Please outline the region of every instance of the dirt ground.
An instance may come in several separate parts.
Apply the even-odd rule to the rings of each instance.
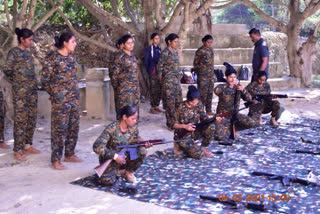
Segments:
[[[84,162],[79,164],[71,163],[64,163],[69,169],[62,171],[53,170],[50,166],[50,123],[46,120],[38,120],[37,127],[34,138],[34,146],[42,151],[40,155],[29,155],[26,162],[20,163],[14,160],[12,150],[13,144],[12,129],[12,125],[7,125],[5,136],[6,141],[10,146],[11,150],[0,150],[0,213],[53,213],[57,214],[82,213],[94,214],[101,213],[190,213],[185,211],[178,211],[159,206],[149,203],[145,203],[120,197],[107,192],[98,191],[70,184],[71,181],[88,176],[94,173],[93,169],[98,163],[98,157],[92,150],[92,144],[100,134],[106,125],[112,121],[94,120],[82,116],[80,127],[79,140],[76,149],[76,153]],[[290,122],[292,119],[300,116],[320,119],[320,89],[297,89],[280,92],[298,96],[305,96],[307,99],[280,99],[281,105],[287,108],[279,122]],[[165,119],[164,114],[154,115],[148,113],[149,107],[149,102],[141,103],[140,121],[139,126],[140,134],[143,139],[163,139],[172,140],[173,133],[168,131],[165,126]],[[149,149],[149,155],[158,150],[163,150],[173,145],[160,145]],[[216,106],[217,101],[217,97],[214,98],[213,106]]]

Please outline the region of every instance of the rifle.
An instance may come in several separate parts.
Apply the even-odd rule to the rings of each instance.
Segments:
[[[222,200],[217,197],[210,196],[206,195],[200,195],[200,198],[203,199],[224,204],[230,205],[233,207],[231,208],[238,209],[244,207],[250,209],[258,211],[269,211],[267,210],[279,211],[274,209],[269,205],[265,205],[261,203],[245,202],[239,201],[235,201],[230,199]]]
[[[306,150],[297,150],[294,152],[299,153],[309,154],[316,155],[320,155],[320,152],[318,148],[318,151]]]
[[[148,142],[152,144],[153,145],[166,144],[176,142],[184,142],[189,140],[189,139],[174,141],[167,141],[164,139],[157,139],[153,140],[141,141],[136,144],[130,145],[120,145],[115,148],[120,149],[121,149],[119,153],[116,154],[121,155],[128,155],[130,160],[134,160],[138,158],[137,153],[137,148],[140,147],[144,147],[146,142]],[[113,159],[108,159],[103,163],[95,167],[94,169],[98,176],[101,177],[104,172],[107,168]]]
[[[238,120],[237,115],[237,111],[236,113],[232,115],[231,122],[231,132],[230,137],[233,141],[234,140],[236,139],[235,132],[236,132],[235,127],[235,121]],[[234,111],[237,109],[238,99],[240,103],[241,93],[241,91],[240,90],[236,90],[235,95],[233,109]],[[238,85],[240,85],[240,81],[239,79]]]
[[[304,143],[306,143],[318,145],[320,144],[320,141],[316,142],[314,142],[310,140],[305,139],[302,137],[299,139]]]
[[[214,123],[216,119],[216,117],[228,117],[237,113],[240,111],[245,109],[251,106],[252,105],[254,105],[255,104],[251,102],[247,102],[243,104],[246,106],[242,108],[237,110],[234,110],[223,113],[218,114],[214,117],[206,120],[204,120],[200,122],[195,124],[196,130],[200,130],[209,125],[212,123]],[[177,133],[179,139],[180,137],[180,139],[183,138],[187,133],[192,132],[185,129],[179,129]]]
[[[294,183],[298,183],[303,185],[307,185],[320,186],[318,183],[313,182],[303,179],[299,178],[295,176],[279,175],[274,174],[270,173],[255,171],[251,173],[252,175],[261,176],[267,176],[269,179],[274,180],[280,180],[283,185],[286,186],[290,186],[290,182]]]
[[[253,98],[254,100],[261,101],[267,99],[285,98],[304,98],[306,97],[298,96],[289,96],[286,94],[269,94],[265,95],[254,95]]]

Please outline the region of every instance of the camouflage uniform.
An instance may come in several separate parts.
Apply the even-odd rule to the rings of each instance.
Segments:
[[[212,99],[213,95],[214,83],[216,79],[214,72],[214,54],[212,48],[206,48],[203,46],[196,51],[194,60],[193,64],[195,71],[197,75],[197,80],[198,88],[200,92],[200,98],[206,109],[206,112],[212,112]]]
[[[134,54],[129,55],[122,51],[120,53],[115,55],[112,70],[112,83],[116,88],[117,103],[116,104],[117,119],[120,120],[119,110],[127,105],[132,105],[136,106],[139,111],[139,106],[140,92],[138,75],[136,58]]]
[[[182,92],[180,82],[182,75],[179,70],[179,58],[178,54],[176,50],[171,51],[166,47],[161,53],[158,65],[157,66],[157,71],[158,75],[162,75],[162,90],[163,106],[166,112],[167,125],[169,128],[173,128],[172,126],[174,121],[176,117],[176,110],[182,101]]]
[[[214,90],[215,94],[219,97],[219,100],[217,108],[216,113],[219,114],[234,110],[234,105],[236,90],[236,85],[232,88],[229,87],[229,84],[223,84],[217,86]],[[230,138],[231,130],[231,116],[220,121],[220,122],[216,121],[215,126],[216,130],[215,131],[215,140],[225,140]],[[235,122],[235,126],[236,130],[241,130],[251,128],[257,126],[257,122],[248,116],[238,113],[237,115],[237,119]],[[251,100],[251,96],[245,89],[241,92],[241,96],[237,98],[237,102],[236,109],[239,109],[240,97],[244,100],[249,101]]]
[[[267,114],[271,112],[271,116],[277,118],[275,119],[279,119],[282,112],[283,112],[284,108],[280,107],[280,105],[279,101],[270,99],[264,99],[260,101],[262,102],[249,108],[249,112],[248,116],[255,120],[257,122],[259,122],[260,116],[263,114]],[[252,96],[259,95],[267,95],[271,93],[271,89],[269,83],[263,83],[262,87],[261,88],[255,80],[248,85],[247,85],[246,89]]]
[[[117,102],[118,104],[118,95],[116,94],[117,92],[117,79],[114,75],[113,69],[114,59],[122,52],[119,50],[114,52],[113,52],[110,57],[108,69],[108,71],[111,83],[112,86],[114,91],[114,103],[116,108],[118,106]],[[118,117],[118,113],[116,113],[117,115],[117,119]]]
[[[49,54],[45,59],[43,65],[43,69],[41,73],[41,81],[44,88],[50,96],[52,105],[51,116],[51,144],[52,150],[51,161],[53,162],[61,160],[64,146],[65,148],[65,158],[74,155],[75,147],[77,142],[79,129],[80,110],[79,103],[80,95],[78,87],[78,83],[76,77],[76,61],[74,56],[70,52],[67,57],[62,55],[56,51]]]
[[[37,82],[35,73],[34,68],[34,60],[32,54],[29,50],[23,50],[17,47],[16,47],[9,51],[7,61],[5,65],[3,70],[8,78],[12,83],[12,91],[14,110],[14,145],[13,152],[23,152],[25,144],[32,145],[32,141],[36,125],[37,115],[37,101],[38,97],[37,92]]]
[[[0,143],[3,143],[4,141],[4,124],[5,120],[4,122],[5,117],[4,104],[3,94],[1,90],[0,91]]]
[[[120,149],[116,149],[116,146],[123,145],[136,144],[138,140],[138,130],[137,125],[128,128],[127,132],[122,132],[119,125],[119,121],[117,121],[110,124],[106,127],[102,133],[94,143],[93,146],[93,151],[99,155],[99,163],[101,164],[109,159],[113,159],[114,157],[115,154],[120,152]],[[133,173],[138,169],[143,162],[146,156],[146,149],[142,147],[138,147],[138,153],[137,151],[138,158],[134,160],[127,159],[125,165],[120,165],[114,160],[112,160],[110,164],[100,178],[101,184],[106,185],[112,185],[116,180],[116,176],[118,169],[124,169],[129,172]]]
[[[186,124],[191,123],[195,124],[204,120],[208,119],[208,117],[204,111],[203,106],[201,102],[195,107],[188,107],[186,103],[188,102],[186,100],[179,105],[176,116],[177,114],[176,121],[173,123],[180,124]],[[203,137],[201,145],[203,147],[208,147],[210,143],[213,139],[215,130],[215,126],[212,122],[207,128],[201,130],[197,130],[193,132],[189,132],[180,139],[178,135],[180,129],[175,129],[174,136],[174,140],[186,139],[190,139],[197,140]],[[178,143],[181,150],[189,156],[195,159],[200,159],[204,156],[202,149],[193,141],[186,142],[182,142]]]

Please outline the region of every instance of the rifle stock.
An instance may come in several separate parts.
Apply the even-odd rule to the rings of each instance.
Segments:
[[[306,97],[298,96],[289,96],[286,94],[269,94],[265,95],[257,95],[253,96],[253,99],[256,100],[260,101],[265,99],[269,99],[284,98],[304,98]]]

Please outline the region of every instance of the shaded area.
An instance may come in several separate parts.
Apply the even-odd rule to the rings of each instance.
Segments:
[[[306,179],[311,169],[314,175],[319,175],[319,156],[295,153],[295,149],[307,149],[316,150],[318,145],[302,142],[301,137],[315,142],[319,142],[320,121],[303,118],[294,120],[295,125],[283,124],[276,129],[266,125],[241,132],[242,137],[235,142],[233,146],[211,145],[210,150],[215,151],[219,150],[223,151],[224,155],[216,155],[211,159],[193,160],[189,158],[172,155],[172,150],[167,150],[150,155],[140,169],[135,173],[138,179],[136,183],[130,184],[125,182],[121,179],[114,185],[110,187],[103,187],[98,185],[95,176],[91,176],[72,183],[103,191],[110,191],[118,195],[175,209],[181,209],[193,211],[198,213],[234,211],[231,206],[199,199],[200,194],[210,195],[218,197],[220,194],[225,195],[230,199],[235,195],[243,201],[255,199],[250,195],[264,195],[264,204],[268,204],[278,211],[292,213],[317,213],[319,208],[320,187],[310,186],[304,186],[300,184],[294,183],[289,186],[283,186],[279,180],[270,180],[266,177],[252,176],[251,171],[263,171],[276,174],[296,176],[300,178]],[[274,194],[276,200],[271,200],[269,196]],[[282,195],[291,196],[287,203],[286,198]],[[236,211],[243,211],[247,208],[240,208]]]

